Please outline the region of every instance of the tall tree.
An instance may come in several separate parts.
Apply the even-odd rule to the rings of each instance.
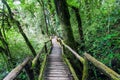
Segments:
[[[0,41],[1,41],[3,46],[0,46],[0,52],[2,52],[3,56],[5,53],[6,58],[7,62],[6,60],[8,69],[8,71],[11,66],[12,68],[13,60],[12,56],[10,52],[8,43],[6,39],[5,30],[5,21],[6,17],[5,12],[5,6],[3,4],[2,13],[2,18],[0,30]],[[6,19],[7,23],[8,25],[9,23]],[[4,53],[4,54],[3,55],[3,53]]]
[[[0,39],[4,47],[3,49],[1,46],[1,52],[4,52],[7,57],[8,62],[11,63],[12,61],[12,56],[11,56],[8,44],[3,36],[2,31],[1,33],[1,28],[0,30]]]
[[[55,5],[57,14],[62,28],[63,30],[63,38],[66,43],[73,48],[75,48],[75,42],[72,30],[70,22],[70,16],[68,8],[66,1],[67,0],[54,0]]]
[[[15,19],[14,19],[11,9],[6,1],[7,0],[2,0],[2,1],[6,6],[8,10],[9,14],[9,16],[12,22],[16,24],[19,30],[19,31],[23,37],[27,45],[30,49],[33,55],[36,56],[36,52],[29,40],[23,30],[19,21]]]
[[[46,14],[47,10],[45,7],[45,4],[43,0],[39,0],[41,1],[37,0],[40,5],[42,8],[44,18],[45,22],[46,30],[47,35],[49,35],[49,31],[48,26],[49,26],[47,16]]]
[[[79,8],[77,8],[73,6],[72,5],[72,9],[75,11],[76,19],[78,23],[78,29],[80,38],[81,50],[84,51],[85,49],[85,44],[83,32],[82,24],[81,17],[79,13]]]

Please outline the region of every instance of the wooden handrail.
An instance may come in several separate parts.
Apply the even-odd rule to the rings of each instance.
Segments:
[[[63,42],[63,40],[59,39],[57,40],[63,45],[70,51],[74,54],[76,58],[80,60],[83,65],[83,73],[82,80],[86,80],[87,76],[86,78],[87,74],[88,73],[84,74],[84,72],[87,72],[87,66],[86,61],[87,63],[86,59],[87,60],[93,63],[95,67],[96,66],[98,68],[106,75],[110,78],[114,80],[120,80],[120,75],[108,67],[106,66],[102,63],[98,61],[93,57],[90,55],[86,53],[84,53],[84,58],[78,55],[78,53],[76,52],[70,47]]]
[[[50,53],[51,52],[51,48],[52,48],[51,46],[49,50],[48,48],[47,54],[45,56],[40,69],[40,73],[38,79],[38,80],[42,80],[44,70],[46,65],[47,57]]]
[[[42,80],[43,72],[45,68],[47,58],[47,54],[46,54],[41,66],[40,70],[40,74],[39,75],[38,80]]]
[[[25,67],[26,73],[27,73],[30,80],[34,80],[34,76],[33,69],[30,67],[34,67],[36,65],[40,55],[40,54],[45,50],[43,49],[47,50],[47,45],[46,44],[50,41],[52,40],[47,40],[49,41],[44,42],[45,44],[40,52],[40,53],[37,54],[33,60],[32,59],[31,57],[27,57],[23,62],[11,71],[3,80],[13,80],[20,74],[18,73],[22,73],[21,72]],[[29,64],[30,61],[31,64]],[[46,52],[48,51],[44,51]],[[39,62],[38,64],[40,64]],[[46,46],[46,49],[45,48]]]
[[[82,57],[70,47],[67,45],[62,41],[62,43],[67,49],[73,53],[75,57],[81,61],[83,63],[84,62],[84,58]]]
[[[25,66],[31,59],[31,57],[27,57],[23,62],[11,71],[3,80],[12,80],[16,78]]]
[[[33,68],[36,64],[38,60],[40,55],[43,51],[45,47],[45,44],[42,48],[42,49],[36,56],[32,61],[32,66]]]
[[[87,63],[86,59],[85,59],[82,57],[70,47],[66,44],[65,45],[64,41],[58,38],[57,41],[58,41],[70,51],[71,51],[74,56],[83,64],[83,73],[82,71],[83,75],[82,76],[82,80],[87,80],[88,70],[87,66],[88,68]]]
[[[106,75],[110,78],[114,80],[120,80],[120,75],[118,74],[114,71],[99,61],[97,60],[89,54],[85,53],[84,52],[84,56],[88,59],[87,60],[93,63],[94,65],[95,66],[99,69]]]

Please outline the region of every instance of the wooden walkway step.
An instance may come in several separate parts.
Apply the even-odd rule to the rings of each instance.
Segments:
[[[44,75],[44,80],[73,80],[72,74],[71,74],[69,69],[65,63],[64,62],[62,58],[62,50],[59,44],[58,44],[56,39],[52,39],[52,41],[53,47],[50,55],[48,56],[47,63]]]

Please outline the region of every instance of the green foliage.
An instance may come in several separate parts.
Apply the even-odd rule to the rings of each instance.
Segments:
[[[84,35],[85,41],[86,51],[92,55],[97,59],[105,64],[116,71],[116,72],[120,73],[118,65],[119,63],[120,65],[119,61],[115,61],[117,62],[115,69],[114,69],[112,61],[114,61],[115,58],[119,60],[120,56],[120,51],[119,53],[120,45],[120,37],[119,39],[120,31],[119,33],[120,29],[120,1],[118,0],[84,0],[80,0],[80,5],[79,9],[81,11],[79,12],[81,16],[82,24]],[[71,24],[73,29],[74,35],[75,38],[77,42],[81,42],[79,40],[79,36],[78,32],[77,23],[75,18],[75,14],[73,10],[71,9],[70,8],[71,20]],[[108,80],[105,77],[101,79],[99,76],[102,74],[99,74],[97,70],[92,66],[89,68],[94,70],[94,76],[92,77],[91,75],[91,79],[89,76],[89,80],[96,80],[94,79],[101,80]],[[74,3],[78,0],[75,0],[75,2],[69,0],[67,0],[67,2],[69,6],[71,2],[72,3],[74,4],[70,6],[77,6],[78,3]],[[97,78],[94,77],[96,75]],[[80,53],[82,52],[80,51],[79,51]],[[69,4],[68,2],[69,1]]]
[[[80,42],[79,38],[78,25],[76,19],[74,10],[70,7],[74,7],[79,8],[80,12],[79,13],[81,17],[83,30],[84,34],[86,50],[88,52],[96,58],[117,72],[120,73],[119,65],[117,64],[120,64],[120,36],[120,8],[120,1],[118,0],[67,0],[67,5],[69,6],[69,10],[71,18],[70,19],[75,39],[78,43]],[[44,14],[43,9],[43,3],[42,5],[37,2],[42,0],[20,0],[22,4],[17,5],[13,4],[13,0],[6,0],[11,9],[13,13],[12,16],[20,22],[23,30],[27,36],[35,50],[38,53],[43,45],[44,40],[45,41],[49,39],[45,36],[47,35],[42,35],[42,29],[46,34],[46,27]],[[4,8],[4,17],[5,23],[4,21],[4,26],[1,26],[3,22],[3,15],[2,13],[3,9],[2,7],[3,5],[0,1],[0,16],[1,14],[0,18],[0,29],[2,32],[3,37],[7,43],[9,47],[12,57],[13,57],[14,67],[16,66],[23,61],[23,59],[32,54],[30,50],[26,44],[18,29],[15,25],[10,19],[10,15],[8,11],[6,5]],[[47,21],[50,20],[49,29],[51,32],[56,34],[60,36],[62,36],[62,30],[60,26],[58,18],[56,16],[54,1],[55,0],[43,0],[43,2],[45,6],[45,13],[47,16]],[[8,70],[9,66],[7,66],[7,57],[3,54],[5,53],[0,53],[0,80],[2,80],[3,77],[7,75],[9,71]],[[95,67],[91,66],[89,70],[93,69],[93,76],[88,80],[93,80],[97,79],[98,80],[102,80],[106,79],[107,80],[106,77],[101,79],[101,74],[102,73],[98,74],[98,70]],[[24,71],[18,78],[18,79],[22,80],[26,80],[26,76]],[[116,66],[113,66],[112,60],[113,62],[115,58],[117,63]],[[0,41],[0,46],[4,48],[4,46],[1,40]],[[42,58],[43,59],[45,55],[42,54],[40,58]],[[80,48],[79,46],[78,49]]]
[[[16,20],[20,21],[20,23],[22,27],[23,30],[27,36],[32,45],[37,53],[40,51],[45,41],[49,40],[48,39],[46,36],[41,34],[41,24],[43,28],[43,30],[47,29],[45,27],[45,21],[43,17],[43,13],[41,7],[38,3],[37,0],[22,0],[20,5],[13,4],[13,0],[7,0],[8,4],[10,7],[13,14],[12,15]],[[9,15],[10,15],[6,6],[4,8],[5,12],[3,13],[6,15],[5,18],[4,22],[4,26],[1,27],[2,22],[3,24],[2,16],[0,16],[0,29],[2,32],[3,37],[6,41],[9,47],[11,55],[12,55],[12,60],[13,66],[11,69],[10,66],[8,64],[7,58],[8,58],[4,53],[0,53],[0,80],[1,80],[15,67],[19,64],[28,56],[32,56],[31,52],[26,43],[23,37],[19,32],[19,30],[17,26],[13,22],[10,18]],[[18,79],[22,80],[26,80],[26,73],[23,71],[18,77]],[[0,40],[0,46],[4,47],[3,46],[1,39]],[[0,15],[2,15],[2,9],[0,5],[0,11],[1,11]],[[9,26],[8,24],[9,21]],[[10,68],[9,70],[7,69]]]
[[[73,7],[79,8],[80,6],[80,1],[78,0],[67,0],[67,4],[70,6],[75,6]]]
[[[17,80],[20,80],[18,79],[23,80],[24,80],[28,79],[26,73],[24,69],[21,74],[20,72],[20,74],[17,78]]]

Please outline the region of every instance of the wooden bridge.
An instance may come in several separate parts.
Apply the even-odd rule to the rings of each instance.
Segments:
[[[53,48],[50,55],[48,57],[47,61],[47,65],[44,76],[44,80],[73,80],[72,75],[70,72],[69,68],[67,66],[64,62],[62,58],[62,50],[59,44],[56,39],[52,39],[52,42]]]
[[[93,57],[90,55],[86,53],[85,52],[82,58],[78,53],[77,53],[70,47],[66,44],[62,40],[55,37],[51,40],[47,41],[41,50],[40,53],[37,54],[36,57],[28,57],[19,65],[10,72],[3,80],[12,80],[16,79],[19,74],[25,69],[27,75],[29,80],[90,80],[88,79],[87,79],[88,73],[88,66],[90,66],[86,63],[90,62],[94,64],[93,65],[102,71],[102,73],[103,73],[111,79],[116,80],[120,80],[120,75],[111,69],[106,66],[102,63],[98,61]],[[82,79],[80,79],[78,78],[74,69],[72,66],[73,66],[69,61],[66,56],[66,53],[64,53],[64,49],[65,50],[68,49],[75,57],[77,59],[81,62],[83,66],[82,75]],[[45,55],[43,60],[41,60],[40,55],[43,54]],[[62,48],[64,47],[65,49]]]

